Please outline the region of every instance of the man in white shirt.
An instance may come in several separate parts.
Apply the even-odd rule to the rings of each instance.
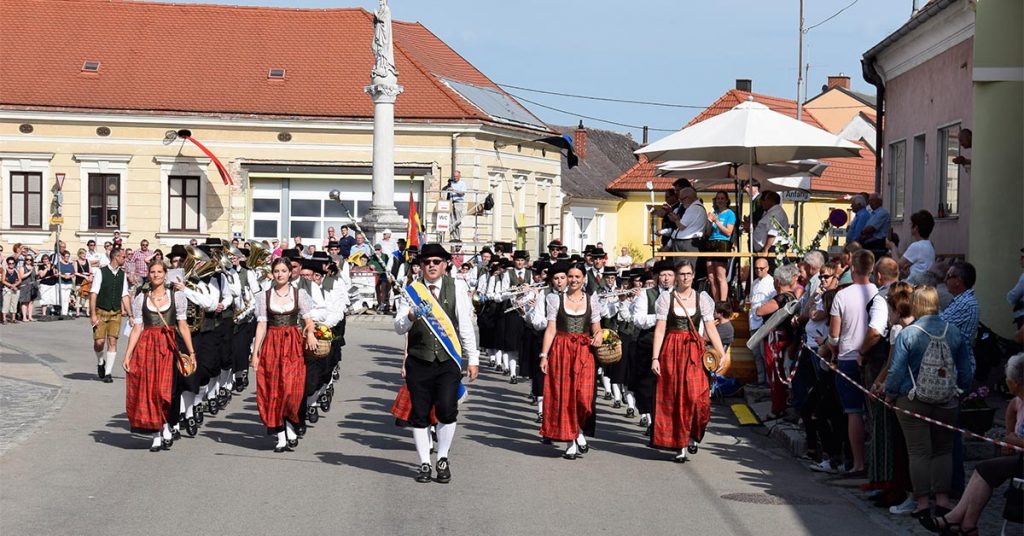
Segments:
[[[452,219],[450,235],[452,241],[461,241],[461,224],[466,212],[465,196],[467,191],[467,184],[461,180],[461,171],[455,170],[451,180],[446,188],[449,190],[449,198],[452,203]]]
[[[750,293],[750,309],[748,317],[750,334],[754,333],[762,326],[764,321],[761,316],[754,312],[777,294],[774,279],[770,273],[769,259],[760,257],[754,259],[754,268],[755,274]],[[767,379],[765,372],[763,344],[758,344],[752,352],[754,358],[758,379],[758,384],[767,384]]]
[[[679,251],[694,252],[699,251],[698,243],[703,236],[707,220],[707,213],[703,206],[697,202],[697,194],[693,188],[687,187],[679,190],[680,209],[683,213],[671,212],[667,216],[675,224],[675,229],[672,233],[669,247],[673,251]]]
[[[913,242],[909,244],[902,256],[898,252],[895,246],[891,241],[886,241],[891,256],[898,261],[901,274],[909,284],[914,285],[923,283],[921,276],[931,268],[935,261],[935,249],[929,238],[935,224],[933,216],[926,210],[921,210],[911,216]]]
[[[672,289],[675,281],[675,265],[672,259],[663,259],[655,264],[652,270],[657,282],[655,287],[641,290],[633,301],[630,316],[639,332],[637,336],[637,349],[634,357],[638,364],[636,370],[643,371],[638,377],[630,378],[629,389],[634,395],[641,426],[650,426],[653,408],[656,377],[650,370],[653,354],[653,333],[657,318],[654,305],[658,298]]]
[[[94,349],[98,363],[97,374],[104,383],[113,383],[112,372],[117,352],[117,342],[120,334],[122,317],[130,315],[130,305],[128,276],[122,268],[125,258],[124,251],[115,246],[111,251],[110,266],[96,267],[92,269],[93,282],[90,291],[90,301],[89,308],[93,332]]]
[[[869,281],[875,263],[874,256],[869,250],[858,250],[852,255],[851,266],[854,283],[840,291],[836,296],[830,312],[830,319],[828,343],[837,360],[838,370],[853,380],[859,382],[864,342],[870,328],[881,334],[886,334],[888,319],[887,302],[882,299],[874,299],[878,293],[877,287]],[[847,476],[858,477],[865,472],[865,434],[863,417],[864,407],[864,394],[848,379],[837,374],[836,385],[839,401],[848,418],[848,433],[853,459],[853,466]]]
[[[761,194],[760,199],[764,213],[754,230],[753,237],[755,251],[765,253],[772,252],[777,244],[783,231],[789,233],[788,217],[780,204],[781,198],[777,192],[769,191]]]
[[[407,355],[403,369],[412,408],[409,419],[421,465],[416,480],[423,483],[431,481],[430,444],[429,428],[431,408],[435,410],[436,419],[437,447],[436,482],[447,483],[452,478],[448,458],[455,432],[458,412],[457,395],[462,375],[462,367],[465,367],[471,382],[478,376],[479,358],[473,322],[473,308],[465,282],[446,275],[451,256],[440,244],[425,244],[420,252],[419,261],[422,267],[423,282],[440,308],[451,320],[462,348],[462,358],[467,360],[461,365],[445,351],[422,318],[432,314],[427,307],[412,308],[405,300],[401,301],[394,320],[394,331],[400,335],[408,334]]]
[[[392,231],[389,229],[385,229],[382,234],[383,236],[379,243],[382,249],[382,252],[386,255],[393,255],[394,252],[398,250],[397,242],[392,237]]]
[[[109,265],[109,259],[105,253],[96,251],[96,241],[91,239],[87,243],[87,247],[86,258],[91,269],[97,268]]]

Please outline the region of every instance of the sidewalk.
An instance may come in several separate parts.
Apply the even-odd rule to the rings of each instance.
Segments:
[[[863,504],[866,512],[870,511],[888,519],[895,526],[905,530],[907,534],[923,535],[932,534],[923,528],[918,521],[908,516],[891,515],[887,510],[874,507],[869,501],[863,500],[864,496],[860,486],[866,483],[866,479],[855,480],[838,478],[836,476],[813,472],[807,469],[808,477],[835,487],[843,488]],[[810,463],[800,458],[806,453],[806,443],[802,428],[797,424],[780,419],[765,423],[763,434],[771,438],[801,463],[806,466]],[[1008,485],[1004,484],[994,492],[979,522],[979,530],[981,534],[1001,534],[1003,522],[1002,513],[1005,503],[1004,494]],[[976,462],[1001,455],[995,445],[979,440],[965,440],[964,444],[966,464],[965,469],[968,480],[972,473]],[[770,411],[769,389],[746,386],[743,390],[743,397],[747,404],[762,423]],[[994,428],[988,433],[988,437],[1003,437],[1005,402],[997,413]]]
[[[4,325],[0,330],[0,456],[41,428],[46,422],[62,408],[68,397],[69,385],[61,372],[54,367],[62,361],[59,357],[45,352],[37,356],[21,346],[32,339],[33,324]],[[36,350],[54,347],[43,343]]]

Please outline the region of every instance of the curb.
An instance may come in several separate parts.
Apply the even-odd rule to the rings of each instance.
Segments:
[[[0,343],[0,346],[17,354],[28,357],[40,364],[49,368],[60,380],[60,384],[56,387],[57,393],[49,407],[30,423],[22,427],[8,439],[8,446],[4,449],[0,449],[0,457],[29,438],[52,418],[59,413],[69,399],[72,390],[63,370],[49,362],[22,348],[6,343]]]

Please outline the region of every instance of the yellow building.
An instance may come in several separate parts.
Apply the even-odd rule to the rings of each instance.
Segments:
[[[102,242],[118,230],[129,247],[146,239],[156,248],[207,236],[267,239],[301,236],[304,243],[320,246],[328,228],[350,222],[342,208],[326,198],[336,188],[357,221],[366,213],[371,198],[372,100],[364,91],[372,64],[373,15],[361,9],[306,10],[88,0],[77,2],[12,0],[0,3],[0,15],[7,27],[0,41],[0,205],[0,242],[52,247],[58,227],[50,217],[56,181],[63,176],[61,237],[73,250],[92,237]],[[394,23],[396,65],[404,90],[395,104],[395,202],[400,214],[406,214],[411,190],[432,239],[440,190],[456,168],[468,183],[470,203],[491,195],[495,208],[465,220],[463,241],[514,240],[516,212],[523,212],[526,225],[558,221],[560,212],[560,154],[552,146],[530,141],[552,134],[551,130],[421,24]],[[209,157],[191,144],[168,133],[186,128],[226,165],[234,185],[225,185]],[[145,33],[114,31],[118,27],[142,27]],[[207,31],[215,27],[232,28],[227,34]],[[61,46],[49,36],[62,35]],[[33,31],[44,24],[48,32]]]

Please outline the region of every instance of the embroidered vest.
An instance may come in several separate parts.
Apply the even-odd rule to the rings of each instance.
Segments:
[[[586,309],[582,315],[571,315],[565,309],[565,294],[560,294],[559,299],[559,309],[556,318],[556,328],[558,332],[575,333],[589,333],[588,327],[592,313],[590,299],[585,293]]]

